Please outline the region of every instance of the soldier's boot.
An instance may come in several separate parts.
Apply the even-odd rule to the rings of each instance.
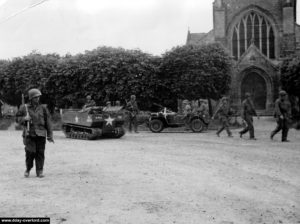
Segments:
[[[28,178],[30,174],[30,171],[26,169],[24,173],[24,177]]]
[[[37,171],[37,177],[42,178],[44,177],[42,169],[41,171]]]

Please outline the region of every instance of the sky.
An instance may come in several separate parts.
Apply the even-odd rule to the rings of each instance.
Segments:
[[[156,55],[162,54],[176,46],[185,44],[188,30],[197,33],[210,31],[213,27],[212,6],[213,0],[0,0],[0,59],[8,59],[26,55],[33,51],[37,51],[43,54],[52,53],[57,53],[61,55],[82,53],[86,50],[91,50],[101,46],[122,47],[126,49],[139,49],[144,52]],[[34,6],[29,9],[28,6]]]

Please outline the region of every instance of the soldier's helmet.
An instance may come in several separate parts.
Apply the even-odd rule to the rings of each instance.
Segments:
[[[225,96],[223,97],[222,97],[221,101],[223,102],[227,102],[228,100],[229,99]]]
[[[246,91],[245,96],[247,98],[251,97],[251,95],[248,91],[247,93]]]
[[[86,98],[87,100],[91,100],[92,99],[90,95],[89,94]]]
[[[281,96],[286,96],[287,95],[286,91],[282,90],[279,92],[280,97]]]
[[[28,92],[29,100],[33,99],[34,98],[42,95],[39,89],[32,88],[34,89],[30,89]]]

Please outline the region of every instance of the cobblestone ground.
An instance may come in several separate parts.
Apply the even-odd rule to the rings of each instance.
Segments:
[[[47,144],[45,170],[45,178],[39,180],[33,171],[29,178],[24,178],[24,152],[20,131],[0,131],[0,157],[1,161],[0,178],[0,217],[50,217],[52,223],[68,223],[151,224],[167,224],[171,223],[192,224],[231,224],[286,223],[291,224],[300,223],[300,132],[292,129],[289,134],[290,143],[281,143],[279,134],[273,142],[269,138],[270,131],[275,128],[275,123],[270,119],[255,120],[257,141],[250,141],[246,135],[242,140],[238,136],[239,129],[233,130],[234,138],[228,138],[224,132],[219,139],[212,130],[200,134],[180,132],[165,132],[157,134],[146,131],[136,134],[126,134],[122,139],[108,139],[93,141],[87,141],[66,139],[61,132],[55,132],[55,144]]]

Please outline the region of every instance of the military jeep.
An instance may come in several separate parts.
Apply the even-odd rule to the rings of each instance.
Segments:
[[[194,132],[201,132],[208,127],[209,122],[210,118],[200,113],[191,113],[188,117],[183,114],[179,114],[170,110],[166,108],[163,108],[162,110],[156,113],[151,113],[150,116],[148,125],[150,130],[155,133],[158,133],[162,131],[166,128],[172,128],[183,127],[185,126],[189,128]]]

